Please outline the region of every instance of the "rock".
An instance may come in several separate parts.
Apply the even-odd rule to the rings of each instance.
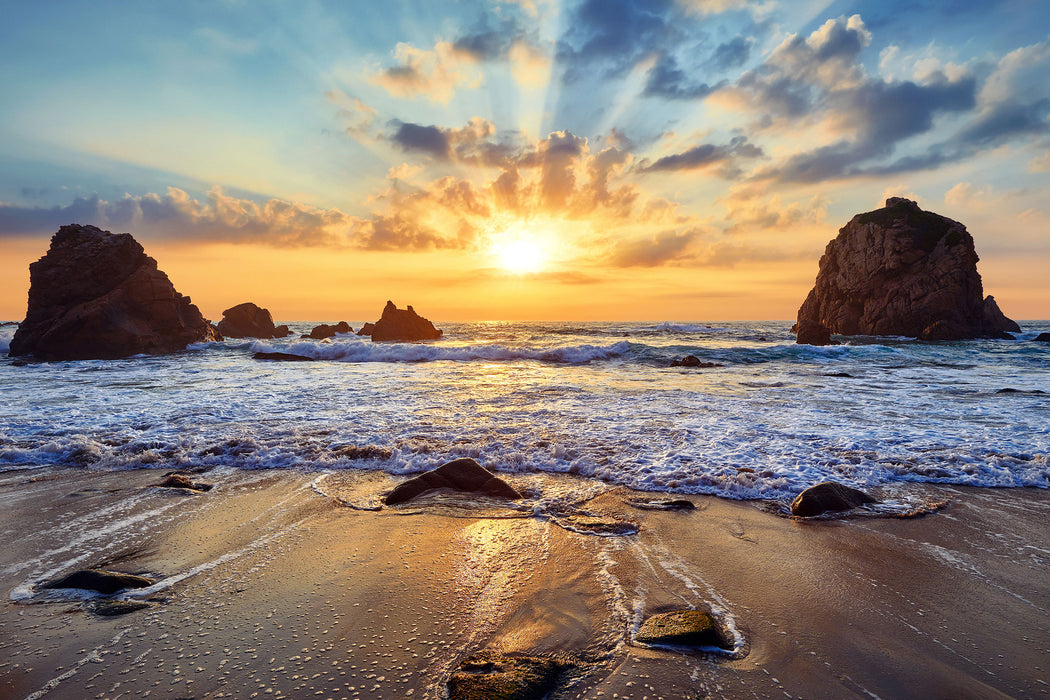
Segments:
[[[154,581],[147,578],[124,573],[97,569],[90,569],[77,571],[62,578],[42,586],[43,588],[52,589],[71,588],[93,590],[103,594],[109,595],[128,588],[143,588],[153,585]]]
[[[821,482],[805,490],[797,496],[791,504],[791,511],[792,515],[804,517],[813,517],[829,511],[844,511],[862,505],[878,501],[862,491],[834,482]]]
[[[385,341],[412,342],[424,340],[436,340],[442,336],[442,331],[435,328],[430,321],[418,315],[410,305],[406,310],[400,310],[389,300],[383,310],[382,317],[375,324],[371,333],[371,341]]]
[[[646,644],[704,647],[716,647],[724,649],[731,649],[733,645],[727,644],[713,618],[708,613],[696,610],[682,610],[653,615],[644,622],[635,637],[635,641]]]
[[[1033,390],[1021,390],[1013,388],[1003,388],[995,392],[995,394],[1019,394],[1042,395],[1046,393],[1042,390],[1037,389]]]
[[[457,491],[518,500],[522,496],[506,482],[497,477],[470,458],[460,458],[399,484],[385,499],[386,505],[393,505],[410,500],[425,492],[442,488],[452,489]]]
[[[628,502],[634,507],[646,510],[680,510],[685,511],[696,510],[695,503],[685,499],[650,499],[648,500],[629,500]]]
[[[269,310],[260,307],[251,302],[246,302],[223,311],[223,319],[217,324],[217,329],[223,336],[231,338],[281,338],[291,334],[287,325],[275,326]]]
[[[366,322],[362,327],[357,333],[356,335],[361,336],[371,336],[374,329],[375,325],[374,323]]]
[[[914,201],[889,197],[884,208],[855,216],[828,245],[820,261],[816,282],[798,313],[800,343],[810,342],[803,333],[805,322],[826,327],[830,333],[845,335],[900,335],[932,340],[957,340],[981,337],[1006,338],[1006,332],[1020,332],[1018,325],[1003,315],[992,296],[984,298],[973,239],[961,223],[919,208]]]
[[[155,486],[166,488],[175,488],[186,489],[196,491],[208,491],[212,489],[213,485],[201,482],[194,482],[185,475],[177,474],[169,474],[165,479]]]
[[[800,320],[796,327],[797,337],[796,342],[799,344],[807,344],[817,346],[824,346],[833,344],[831,337],[831,330],[822,324],[808,320]]]
[[[607,537],[618,536],[629,536],[639,533],[639,526],[632,522],[616,520],[611,518],[581,514],[576,514],[556,519],[557,524],[568,530],[583,534],[590,534]]]
[[[1050,342],[1050,333],[1041,333],[1033,340],[1036,342]]]
[[[253,359],[258,360],[283,361],[299,362],[302,361],[314,361],[314,358],[290,353],[278,352],[257,352],[253,354]]]
[[[319,340],[334,337],[336,333],[345,334],[351,333],[354,331],[344,320],[334,325],[322,324],[313,328],[310,333],[302,336],[304,338],[309,338]]]
[[[568,666],[556,659],[522,654],[499,655],[483,652],[461,663],[458,669],[452,673],[447,683],[449,700],[542,700],[557,686],[560,673]]]
[[[119,616],[140,610],[152,607],[152,604],[144,601],[122,600],[102,600],[94,603],[90,608],[91,612],[97,615],[106,617]]]
[[[702,361],[694,355],[688,355],[680,359],[673,360],[670,366],[675,367],[704,368],[712,368],[723,367],[724,365],[716,363]]]
[[[216,339],[210,325],[189,298],[178,293],[168,278],[130,233],[114,234],[96,227],[73,224],[61,227],[53,237],[46,255],[30,265],[30,286],[26,319],[19,326],[10,343],[10,356],[31,356],[46,360],[113,359],[138,354],[155,354],[182,351],[191,343]]]

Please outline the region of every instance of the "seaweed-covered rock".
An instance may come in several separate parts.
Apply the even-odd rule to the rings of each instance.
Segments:
[[[864,492],[835,482],[821,482],[805,490],[796,497],[790,506],[792,515],[804,517],[811,517],[831,511],[833,512],[844,511],[866,504],[878,502],[877,500]]]
[[[653,615],[644,622],[635,637],[635,641],[645,644],[703,647],[716,647],[724,649],[733,648],[726,641],[711,615],[705,612],[696,610],[680,610]]]
[[[383,311],[382,316],[374,325],[371,334],[372,341],[386,341],[409,342],[439,339],[442,335],[442,331],[435,328],[433,323],[417,314],[411,305],[404,310],[399,309],[389,300]]]
[[[522,654],[501,655],[481,653],[465,661],[451,675],[447,683],[450,700],[541,700],[557,687],[559,676],[567,666],[556,659]]]
[[[264,339],[285,337],[291,333],[286,325],[275,326],[271,314],[268,309],[262,308],[251,302],[246,302],[224,310],[223,319],[217,324],[217,329],[223,336],[231,338],[260,338]]]
[[[468,493],[512,499],[518,499],[522,496],[505,481],[497,477],[471,458],[460,458],[399,484],[384,500],[388,506],[408,501],[428,491],[445,488]]]
[[[799,343],[810,342],[802,337],[802,321],[807,321],[842,335],[900,335],[932,340],[957,340],[981,337],[1012,338],[1007,332],[1020,332],[1018,325],[1003,315],[992,296],[984,297],[973,239],[961,223],[919,208],[914,201],[894,197],[887,200],[884,208],[855,216],[828,245],[820,261],[816,283],[798,311]]]
[[[30,285],[27,314],[11,340],[9,354],[14,357],[30,355],[42,360],[113,359],[138,354],[159,354],[184,350],[191,343],[218,339],[214,330],[189,298],[178,293],[167,276],[130,233],[114,234],[96,227],[75,225],[61,226],[53,237],[47,255],[30,265]]]
[[[109,595],[128,588],[144,588],[152,585],[154,581],[144,577],[118,572],[96,569],[87,569],[74,572],[60,579],[44,584],[42,588],[53,589],[72,588],[96,591],[105,595]]]

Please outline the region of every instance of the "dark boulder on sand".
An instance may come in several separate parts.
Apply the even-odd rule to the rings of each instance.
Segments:
[[[71,588],[97,591],[105,595],[109,595],[128,588],[143,588],[153,585],[154,581],[144,577],[118,572],[96,569],[78,570],[58,580],[44,584],[42,588],[53,589]]]
[[[724,365],[716,363],[703,361],[693,355],[688,355],[680,359],[675,359],[670,366],[675,367],[700,368],[702,369],[723,367]]]
[[[210,491],[214,486],[203,482],[194,482],[187,476],[180,474],[170,474],[155,486],[163,488],[171,488],[184,489],[194,491]]]
[[[344,320],[334,325],[321,324],[313,328],[309,334],[305,334],[300,337],[305,338],[320,340],[334,337],[335,334],[348,334],[354,331]]]
[[[251,302],[246,302],[223,311],[223,318],[217,325],[218,330],[223,336],[233,338],[260,338],[264,339],[285,337],[291,334],[286,325],[275,326],[269,310],[262,308]]]
[[[961,223],[919,208],[915,201],[894,197],[888,199],[884,208],[856,215],[828,245],[820,261],[815,285],[798,311],[799,343],[815,344],[803,336],[803,321],[841,335],[899,335],[931,340],[959,340],[983,337],[1013,339],[1007,332],[1020,332],[1018,325],[1003,315],[992,296],[984,297],[973,239]]]
[[[389,300],[383,311],[382,316],[375,324],[372,330],[371,337],[372,341],[385,341],[412,342],[424,340],[436,340],[442,336],[442,331],[435,328],[433,323],[417,314],[411,305],[404,310],[399,309]]]
[[[812,517],[831,511],[845,511],[865,504],[876,503],[877,500],[864,492],[835,482],[821,482],[805,490],[796,497],[791,505],[791,512],[793,516]]]
[[[393,505],[410,500],[428,491],[445,488],[461,492],[512,499],[518,499],[522,496],[506,482],[497,477],[470,458],[460,458],[399,484],[385,499],[386,505]]]
[[[11,340],[9,354],[13,356],[33,356],[42,360],[114,359],[137,354],[156,354],[182,351],[191,343],[217,339],[214,330],[189,298],[178,293],[167,276],[130,233],[114,234],[96,227],[75,225],[61,226],[53,237],[47,255],[30,265],[30,285],[27,314]]]
[[[653,615],[644,622],[635,636],[635,641],[645,644],[703,647],[715,647],[725,649],[732,649],[732,645],[727,643],[711,615],[705,612],[696,610],[680,610]]]
[[[447,683],[449,700],[543,700],[557,687],[561,673],[571,666],[554,658],[517,654],[499,655],[489,652],[482,652],[464,661],[451,675]]]

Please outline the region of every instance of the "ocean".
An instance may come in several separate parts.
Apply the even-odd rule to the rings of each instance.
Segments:
[[[473,457],[492,471],[570,473],[636,489],[748,499],[789,499],[806,487],[826,479],[889,493],[905,492],[912,481],[991,487],[1050,487],[1050,344],[1029,341],[1050,329],[1050,321],[1025,322],[1019,339],[929,344],[905,338],[855,338],[840,346],[796,346],[787,321],[717,323],[436,323],[446,333],[440,341],[421,344],[376,343],[351,335],[320,341],[297,338],[316,323],[288,323],[296,335],[283,340],[233,340],[192,345],[184,353],[119,360],[16,364],[5,355],[15,326],[0,326],[0,471],[55,466],[102,470],[225,467],[237,469],[380,470],[395,474],[417,473],[458,457]],[[290,363],[253,360],[256,351],[290,352],[316,358],[316,362]],[[688,354],[722,366],[702,369],[669,367],[672,361]]]

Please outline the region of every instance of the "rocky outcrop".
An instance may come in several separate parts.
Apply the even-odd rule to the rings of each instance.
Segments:
[[[389,300],[383,310],[382,317],[374,325],[371,334],[372,341],[385,341],[412,342],[424,340],[436,340],[442,336],[442,331],[435,328],[432,322],[418,315],[410,305],[406,310],[400,310]]]
[[[223,318],[217,325],[218,330],[223,336],[233,338],[282,338],[291,334],[287,325],[275,326],[269,310],[262,308],[251,302],[246,302],[223,311]]]
[[[128,588],[144,588],[152,585],[154,581],[144,577],[118,572],[96,569],[79,570],[55,581],[45,584],[42,588],[53,589],[71,588],[97,591],[105,595],[109,595]]]
[[[726,641],[711,615],[705,612],[696,610],[680,610],[650,616],[641,626],[635,636],[635,641],[646,644],[704,647],[715,647],[732,650],[732,646]]]
[[[816,284],[798,311],[799,331],[805,322],[826,328],[831,333],[846,335],[900,335],[932,340],[958,340],[982,337],[1011,338],[1006,332],[1020,332],[1018,325],[1003,315],[992,296],[984,297],[973,239],[961,223],[922,209],[913,201],[896,197],[888,199],[884,208],[855,216],[828,245],[820,261]]]
[[[518,499],[522,496],[506,482],[485,469],[472,458],[460,458],[399,484],[385,499],[386,505],[393,505],[410,500],[428,491],[445,488],[461,492],[512,499]]]
[[[354,331],[344,320],[334,325],[321,324],[313,328],[309,334],[305,334],[300,337],[305,338],[320,340],[334,337],[335,334],[348,334]]]
[[[44,360],[112,359],[138,354],[155,354],[182,351],[190,343],[217,339],[213,329],[189,298],[178,293],[167,276],[130,233],[113,234],[95,227],[75,225],[62,226],[53,237],[47,255],[30,265],[30,285],[27,314],[10,342],[10,356],[32,356]]]
[[[835,482],[821,482],[805,490],[797,496],[791,504],[791,514],[800,517],[812,517],[828,512],[836,512],[845,511],[865,504],[876,503],[877,500],[864,492]]]
[[[370,322],[366,322],[362,327],[355,335],[362,336],[371,336],[375,326],[375,324]]]

